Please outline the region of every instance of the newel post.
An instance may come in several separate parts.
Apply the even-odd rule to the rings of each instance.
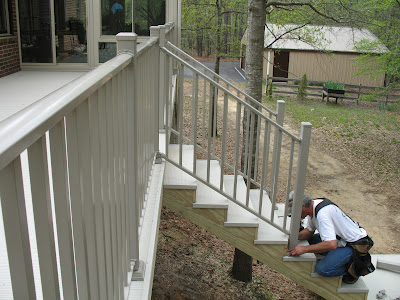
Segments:
[[[302,122],[300,136],[301,140],[298,155],[298,159],[296,173],[294,192],[294,197],[292,211],[290,230],[290,235],[288,249],[294,248],[297,244],[300,223],[301,221],[301,214],[302,206],[304,195],[309,151],[311,136],[311,131],[312,127],[311,123],[307,122]]]
[[[154,149],[156,153],[157,152],[159,151],[159,129],[162,128],[163,124],[162,123],[160,124],[161,120],[160,115],[161,111],[160,108],[161,104],[160,91],[160,75],[155,77],[154,86],[156,98],[154,102],[155,124],[155,139],[154,141],[155,145]],[[151,26],[150,29],[150,36],[153,37],[157,37],[159,41],[160,39],[160,27],[158,26]],[[161,67],[160,66],[160,54],[161,52],[159,47],[158,50],[158,54],[154,59],[154,63],[156,67],[156,71],[155,74],[160,74]]]
[[[143,280],[144,276],[144,262],[139,260],[139,224],[140,218],[139,203],[140,199],[137,194],[137,175],[134,171],[138,169],[136,142],[138,127],[135,122],[137,113],[137,108],[136,101],[137,97],[136,80],[136,70],[135,65],[137,49],[137,35],[134,33],[118,33],[116,37],[117,43],[117,54],[121,54],[126,53],[132,55],[133,59],[132,63],[127,68],[128,72],[126,85],[127,89],[126,114],[127,142],[127,184],[129,212],[129,245],[130,253],[128,253],[130,262],[129,268],[133,268],[134,273],[131,280]]]
[[[137,36],[135,33],[125,32],[121,32],[116,35],[117,45],[117,54],[124,53],[131,53],[132,55],[136,54],[137,48]]]
[[[165,124],[168,120],[164,120],[164,111],[166,103],[166,95],[167,97],[166,90],[167,86],[166,85],[166,54],[162,51],[160,51],[159,60],[160,69],[159,72],[159,129],[163,130],[165,128]],[[160,48],[166,47],[165,46],[165,33],[166,29],[165,25],[160,25],[159,27],[160,29],[159,34],[159,44]]]
[[[165,23],[166,31],[166,41],[171,42],[171,24],[169,23]]]

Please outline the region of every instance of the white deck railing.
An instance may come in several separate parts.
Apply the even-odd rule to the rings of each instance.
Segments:
[[[156,153],[159,149],[159,97],[158,82],[160,52],[156,27],[151,38],[137,47],[135,34],[121,34],[117,36],[118,56],[6,120],[0,124],[0,194],[8,261],[14,299],[35,299],[39,293],[45,299],[60,299],[61,294],[65,299],[126,299],[132,273],[140,269],[138,244],[148,185]],[[35,269],[32,264],[29,229],[33,225],[36,233],[37,252],[42,289],[38,294],[35,288]],[[21,165],[21,154],[26,150],[28,154],[28,175],[32,192],[25,190],[22,177],[25,170]],[[31,193],[34,223],[28,225],[25,193]],[[162,35],[173,42],[174,36],[172,23],[157,29]]]
[[[176,115],[177,123],[175,127],[169,127],[172,118],[167,114],[166,126],[167,134],[175,135],[180,148],[178,161],[174,161],[169,158],[168,149],[163,157],[172,164],[190,174],[200,181],[266,222],[283,232],[290,235],[289,247],[295,245],[297,241],[302,201],[304,190],[311,130],[311,123],[302,123],[300,136],[296,136],[283,127],[285,102],[278,100],[276,113],[261,103],[252,98],[206,67],[198,62],[170,43],[161,44],[162,51],[166,56],[165,63],[178,65],[179,75],[179,82]],[[254,188],[259,189],[267,193],[271,202],[271,207],[275,207],[280,193],[280,199],[286,203],[284,221],[276,220],[273,208],[268,215],[262,213],[264,204],[264,193],[260,193],[257,211],[251,208],[250,201],[250,191]],[[219,186],[215,186],[210,180],[211,164],[211,159],[218,160],[221,168]],[[245,204],[236,199],[238,176],[242,176],[246,180],[247,190]],[[193,164],[190,169],[183,167],[183,144],[193,145]],[[197,177],[196,162],[198,158],[207,159],[207,172],[206,178]],[[234,174],[234,186],[232,194],[225,192],[223,176],[228,173]],[[295,190],[295,202],[292,211],[291,222],[287,222],[288,196],[291,189]],[[183,74],[186,67],[193,73],[193,80],[185,84]],[[281,159],[283,155],[287,156],[286,165],[281,165]],[[287,150],[283,150],[283,141],[286,137]],[[282,178],[281,173],[286,168],[286,177]],[[234,139],[227,140],[228,131]],[[297,159],[297,167],[293,166]]]
[[[161,151],[166,159],[233,201],[290,236],[290,245],[296,244],[300,219],[301,201],[304,190],[311,125],[303,122],[300,137],[283,128],[284,101],[279,101],[276,113],[256,102],[215,74],[206,75],[180,57],[185,55],[171,43],[177,39],[172,24],[151,28],[151,38],[137,46],[135,34],[121,34],[117,36],[118,56],[1,123],[0,128],[0,194],[13,295],[15,299],[35,299],[36,295],[29,231],[29,227],[34,226],[36,233],[37,253],[42,284],[41,293],[45,299],[59,299],[61,294],[67,299],[122,299],[127,297],[127,288],[133,272],[140,278],[139,239],[148,186],[157,152]],[[291,225],[277,223],[272,212],[270,216],[261,214],[264,198],[260,197],[259,211],[249,208],[249,189],[255,187],[268,193],[274,208],[280,193],[285,201],[293,184],[292,170],[296,172],[294,179],[295,198]],[[247,197],[245,205],[236,200],[236,186],[232,195],[225,194],[222,184],[216,187],[210,181],[210,159],[216,159],[220,162],[222,175],[230,171],[235,177],[242,176],[247,180]],[[208,162],[207,179],[196,176],[196,163],[190,171],[182,166],[182,156],[177,163],[168,159],[169,136],[177,137],[181,150],[183,144],[194,144],[193,159],[204,157]],[[29,175],[32,192],[25,190],[22,177],[21,155],[26,150],[28,154]],[[282,170],[281,157],[284,153],[282,143],[287,138],[289,142],[287,172],[284,187],[280,187]],[[28,224],[25,196],[28,192],[32,199],[34,224]],[[184,84],[184,68],[192,69],[194,77],[188,90]],[[159,131],[165,131],[165,149],[159,149]],[[234,141],[227,142],[228,131],[233,131]],[[175,104],[174,94],[179,95]],[[226,155],[231,150],[232,158]],[[189,108],[189,114],[183,112]]]

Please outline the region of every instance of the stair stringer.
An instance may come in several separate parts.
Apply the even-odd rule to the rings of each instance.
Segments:
[[[164,188],[163,193],[163,205],[164,205],[178,214],[210,232],[230,244],[265,264],[298,283],[327,299],[367,299],[367,293],[336,293],[341,283],[341,277],[310,277],[313,270],[313,261],[288,261],[284,262],[282,257],[286,255],[286,245],[278,244],[254,244],[257,234],[257,228],[251,227],[228,227],[224,226],[227,216],[227,208],[193,208],[195,194],[195,190],[171,189]]]

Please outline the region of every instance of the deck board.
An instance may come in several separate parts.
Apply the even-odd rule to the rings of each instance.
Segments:
[[[72,81],[85,74],[87,72],[67,72],[33,71],[22,71],[0,78],[0,122],[51,93]]]

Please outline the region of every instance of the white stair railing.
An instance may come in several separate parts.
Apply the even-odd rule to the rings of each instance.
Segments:
[[[174,161],[169,158],[167,150],[163,156],[167,161],[191,175],[201,182],[222,194],[227,198],[283,232],[290,235],[290,245],[294,245],[297,241],[302,199],[299,195],[304,193],[311,125],[307,123],[302,123],[300,136],[296,136],[283,127],[284,107],[284,101],[278,101],[276,113],[244,93],[203,65],[199,63],[176,47],[168,43],[162,43],[161,48],[162,53],[169,65],[178,65],[178,95],[176,109],[177,126],[172,129],[173,120],[171,115],[167,114],[164,122],[168,138],[170,134],[176,136],[180,148],[178,161]],[[283,222],[275,219],[274,209],[267,215],[262,214],[265,197],[260,193],[258,211],[252,210],[250,203],[250,192],[252,188],[260,189],[268,194],[272,207],[276,206],[277,201],[285,203],[285,214]],[[210,180],[210,163],[212,159],[219,161],[221,168],[221,175],[220,186],[214,186]],[[193,166],[189,169],[184,167],[182,161],[184,144],[193,145]],[[243,176],[247,184],[247,190],[245,202],[241,203],[236,197],[238,176]],[[228,173],[235,175],[233,195],[228,195],[223,188],[223,175]],[[292,211],[292,221],[289,226],[287,211],[287,202],[289,191],[295,188],[295,204]],[[207,159],[207,178],[200,178],[196,173],[196,159]],[[183,75],[186,68],[193,73],[193,80],[186,82]],[[227,140],[227,136],[234,137],[234,140]]]
[[[65,299],[126,299],[129,285],[132,276],[140,280],[139,239],[141,232],[141,220],[146,204],[146,197],[155,157],[159,149],[159,91],[157,82],[159,71],[159,36],[154,36],[137,46],[135,33],[117,34],[118,56],[0,123],[0,195],[6,245],[0,245],[7,249],[13,299],[35,299],[38,293],[46,299],[59,299],[62,292]],[[33,265],[30,241],[36,237],[38,262],[38,268]],[[26,208],[31,198],[34,223],[30,223]],[[36,291],[35,279],[39,273],[41,280],[41,291]],[[168,24],[166,35],[173,37],[173,24]],[[30,179],[31,193],[23,181],[25,174]],[[26,150],[28,165],[21,164],[21,158]],[[30,236],[29,231],[34,226],[35,236]]]

